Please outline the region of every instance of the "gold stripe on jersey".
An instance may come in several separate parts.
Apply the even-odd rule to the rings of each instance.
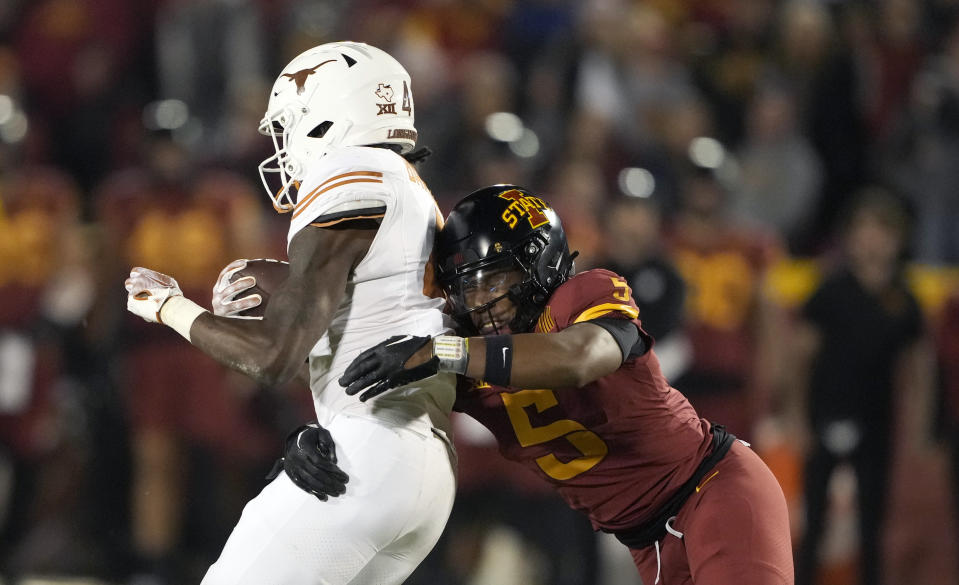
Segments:
[[[323,182],[301,201],[296,204],[296,210],[293,215],[294,219],[315,199],[324,193],[337,187],[352,183],[383,183],[382,179],[383,173],[374,171],[355,171],[335,176]],[[351,179],[332,184],[335,181],[351,176],[372,177],[370,178]]]
[[[323,182],[314,189],[314,192],[333,182],[337,181],[344,178],[355,176],[373,177],[382,178],[383,174],[382,172],[366,170],[367,171],[353,171],[334,176],[329,178]]]
[[[629,305],[612,303],[606,303],[594,306],[586,310],[575,319],[574,323],[578,323],[594,319],[615,311],[621,312],[631,319],[637,318],[639,313],[637,309]]]
[[[362,215],[339,218],[325,222],[318,222],[310,223],[309,225],[317,227],[327,227],[346,221],[365,219],[379,219],[384,217],[385,213],[380,214]]]
[[[551,307],[547,306],[539,318],[537,325],[537,329],[541,332],[551,332],[555,327],[555,322],[551,315]]]

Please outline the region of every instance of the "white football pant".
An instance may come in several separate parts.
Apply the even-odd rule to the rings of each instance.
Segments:
[[[301,490],[283,472],[247,505],[218,559],[209,569],[201,585],[400,585],[426,556],[441,536],[455,497],[455,456],[445,437],[434,432],[427,436],[407,428],[392,428],[381,422],[340,414],[326,427],[335,439],[338,464],[350,477],[344,494],[324,502]]]

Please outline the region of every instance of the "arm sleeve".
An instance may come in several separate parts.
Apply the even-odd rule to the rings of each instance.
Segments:
[[[536,326],[536,332],[559,331],[576,323],[587,322],[597,324],[610,332],[623,349],[624,361],[648,351],[653,345],[652,339],[642,327],[637,306],[625,279],[608,270],[596,269],[576,275],[561,286],[550,299]]]
[[[612,335],[619,345],[623,355],[623,363],[630,358],[642,355],[648,350],[648,346],[642,336],[640,328],[631,320],[614,317],[601,317],[586,322],[600,326]]]

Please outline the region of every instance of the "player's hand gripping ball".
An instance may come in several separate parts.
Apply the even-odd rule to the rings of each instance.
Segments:
[[[289,266],[287,262],[271,259],[238,259],[225,266],[221,272],[213,289],[212,306],[215,315],[235,318],[252,319],[262,319],[270,296],[289,275]]]
[[[131,312],[149,322],[162,323],[159,313],[163,305],[169,298],[183,294],[176,280],[165,274],[149,269],[141,267],[134,267],[125,283],[125,287],[128,292],[127,308]]]

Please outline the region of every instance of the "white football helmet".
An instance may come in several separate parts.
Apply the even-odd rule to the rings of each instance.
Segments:
[[[297,56],[286,66],[273,85],[266,113],[259,126],[259,132],[273,139],[275,154],[258,165],[263,184],[277,211],[283,213],[291,211],[296,202],[294,185],[303,178],[308,164],[338,147],[355,145],[396,144],[401,155],[413,149],[417,135],[414,125],[414,110],[410,76],[403,66],[386,52],[366,44],[351,42],[337,42],[317,46]],[[279,177],[279,189],[268,181],[268,176]]]

